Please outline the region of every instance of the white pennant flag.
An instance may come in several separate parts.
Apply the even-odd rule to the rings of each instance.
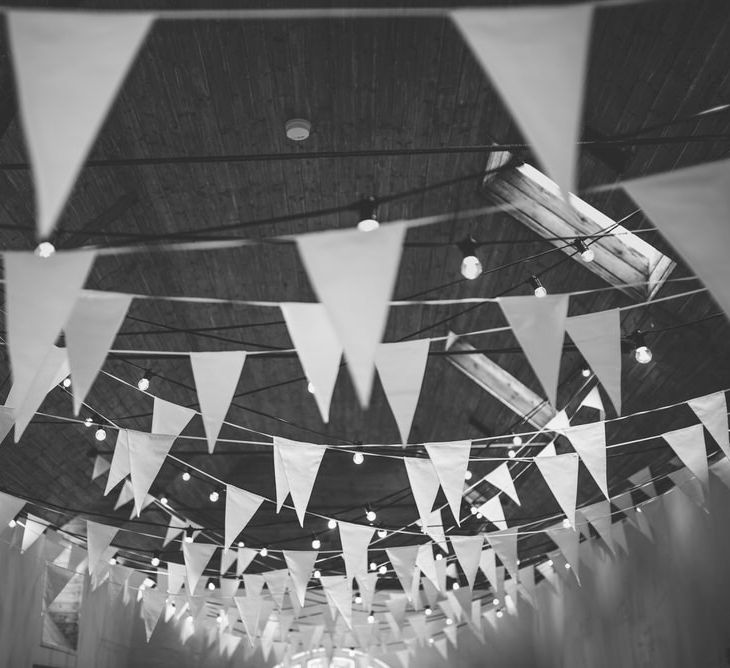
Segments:
[[[328,598],[338,611],[350,629],[352,628],[352,588],[347,576],[324,576],[320,578],[320,582]]]
[[[499,495],[495,495],[484,503],[478,508],[478,512],[482,515],[489,521],[495,525],[500,530],[506,529],[507,526],[502,505],[500,500]]]
[[[375,363],[382,386],[398,427],[402,443],[407,443],[420,394],[430,346],[430,339],[379,344],[375,359]]]
[[[623,182],[623,186],[661,233],[683,257],[689,266],[707,286],[726,315],[730,317],[730,265],[727,261],[727,250],[730,246],[730,227],[727,222],[730,217],[730,160],[722,160]],[[688,220],[695,221],[692,225],[687,225]]]
[[[129,441],[127,429],[120,429],[117,438],[104,494],[108,495],[110,491],[130,473]]]
[[[98,454],[95,458],[91,479],[94,480],[96,479],[108,471],[109,471],[111,465],[109,460],[99,455]]]
[[[246,351],[225,351],[217,352],[190,353],[190,361],[193,372],[201,415],[202,415],[209,453],[212,454],[219,434],[237,387],[246,357]]]
[[[141,612],[144,623],[147,643],[150,638],[160,619],[167,599],[167,594],[163,591],[159,591],[155,589],[145,589],[142,593],[142,599]]]
[[[125,318],[132,299],[131,295],[108,292],[86,291],[81,292],[72,309],[68,320],[64,328],[71,372],[74,414],[78,415],[82,405],[104,361]]]
[[[427,521],[423,526],[423,530],[444,552],[448,551],[444,530],[444,525],[441,511],[438,509],[431,512]]]
[[[188,592],[191,596],[195,591],[196,587],[207,565],[217,548],[215,544],[189,543],[183,540],[183,554],[187,577],[188,588]]]
[[[5,306],[7,314],[7,340],[16,404],[9,407],[19,409],[40,367],[66,322],[94,261],[96,251],[66,251],[56,253],[47,258],[40,258],[32,252],[3,252],[5,279]]]
[[[47,521],[27,513],[25,520],[25,523],[21,546],[21,553],[26,552],[40,537],[49,525]]]
[[[530,296],[502,297],[498,300],[501,308],[514,334],[547,395],[549,401],[552,406],[556,406],[557,389],[565,330],[565,324],[569,300],[569,295],[549,295],[541,298]]]
[[[301,526],[303,526],[305,514],[320,465],[326,449],[322,446],[291,440],[279,437],[274,437],[275,458],[279,457],[288,488],[291,493],[293,503]],[[280,483],[277,476],[277,490]],[[280,471],[275,471],[278,475]]]
[[[346,574],[350,583],[356,577],[358,584],[367,577],[368,570],[368,547],[374,533],[374,527],[339,521],[338,525]]]
[[[221,553],[220,560],[220,574],[222,575],[226,574],[233,564],[237,559],[237,551],[233,549],[229,549],[223,548]]]
[[[617,414],[621,415],[621,366],[622,362],[621,345],[621,332],[620,313],[619,308],[567,318],[565,323],[567,332],[588,364],[595,373],[611,399]]]
[[[15,519],[24,507],[26,502],[23,500],[2,492],[0,492],[0,536],[8,527],[10,522]]]
[[[519,505],[521,504],[514,485],[514,482],[510,473],[508,464],[504,462],[497,467],[485,476],[483,480],[494,486],[502,492],[506,493],[511,498]]]
[[[641,490],[646,495],[651,498],[656,497],[657,495],[657,491],[653,479],[651,471],[649,466],[647,466],[630,476],[627,477],[634,487]]]
[[[479,567],[491,585],[492,589],[495,594],[499,591],[496,562],[495,554],[493,548],[483,549],[480,556]]]
[[[249,595],[247,591],[246,596],[240,596],[234,597],[234,601],[237,607],[251,647],[254,647],[259,625],[261,612],[263,607],[263,599],[257,595]]]
[[[703,425],[693,425],[688,427],[664,433],[662,436],[687,468],[706,488],[709,481],[709,474]]]
[[[10,11],[7,15],[8,26],[23,129],[33,170],[38,236],[44,239],[51,234],[86,157],[126,75],[154,19],[152,14],[98,12],[92,13],[76,12]]]
[[[439,478],[435,468],[430,459],[410,457],[404,457],[403,460],[407,473],[412,494],[415,500],[421,522],[425,526],[429,519],[439,487]]]
[[[577,144],[580,135],[586,66],[589,52],[593,10],[592,4],[564,6],[457,10],[452,13],[452,17],[478,60],[496,87],[537,157],[551,176],[565,192],[575,191],[576,185]]]
[[[460,525],[460,512],[466,472],[468,467],[471,445],[471,440],[431,443],[424,444],[426,450],[438,475],[442,488],[450,506],[452,514],[458,525]]]
[[[100,564],[105,553],[110,546],[112,541],[118,532],[118,527],[114,527],[87,520],[87,539],[88,565],[89,573],[93,576]]]
[[[135,508],[137,515],[141,513],[146,496],[165,460],[175,439],[175,435],[153,434],[131,430],[127,430],[130,474],[135,503]]]
[[[562,432],[567,437],[606,498],[610,498],[608,491],[605,422],[597,422],[573,426]]]
[[[486,538],[501,561],[503,565],[515,580],[518,578],[518,563],[517,550],[518,532],[516,528],[512,528],[495,532],[490,532],[486,534]]]
[[[257,551],[249,548],[239,547],[237,550],[237,558],[236,575],[240,577],[253,560],[257,554]]]
[[[481,534],[473,536],[451,536],[450,540],[453,549],[471,589],[473,589],[476,576],[480,561],[483,544],[483,536]]]
[[[580,576],[579,567],[580,563],[579,556],[579,551],[580,533],[571,527],[564,527],[561,525],[556,525],[546,530],[546,532],[550,538],[558,547],[563,556],[571,568],[575,577],[580,585]]]
[[[195,411],[186,407],[175,404],[155,396],[153,406],[153,412],[151,433],[156,434],[165,434],[178,437],[185,428],[191,419],[196,415]]]
[[[342,346],[323,305],[318,303],[289,303],[280,304],[283,316],[286,322],[289,334],[305,373],[307,379],[314,389],[314,396],[323,421],[328,424],[331,400],[338,375],[342,356]]]
[[[226,485],[226,494],[225,529],[224,550],[229,549],[240,533],[245,528],[264,500],[262,497],[231,485]]]
[[[186,577],[186,569],[184,565],[172,562],[167,563],[167,592],[171,595],[177,595],[181,590]]]
[[[728,416],[727,403],[724,390],[716,393],[690,400],[687,403],[697,416],[710,434],[718,444],[726,456],[730,458],[730,440],[728,424]]]
[[[369,404],[374,374],[376,351],[382,339],[389,310],[389,304],[396,281],[406,227],[401,224],[388,224],[370,232],[362,232],[356,229],[333,230],[296,236],[298,249],[312,286],[320,301],[325,307],[343,348],[349,371],[361,405],[366,408]]]
[[[188,525],[188,524],[185,520],[181,519],[174,515],[170,516],[170,523],[163,541],[163,548],[176,537],[181,534]]]
[[[404,546],[391,548],[386,548],[386,554],[405,593],[410,595],[414,579],[416,575],[416,560],[418,553],[419,545],[408,545]]]
[[[418,546],[418,550],[416,560],[416,565],[420,570],[438,591],[442,591],[440,580],[436,567],[436,562],[433,555],[433,549],[431,543],[425,543]]]
[[[114,507],[115,511],[134,500],[134,493],[130,480],[125,480]],[[133,511],[132,517],[134,517],[135,511]]]
[[[279,569],[264,572],[263,577],[270,595],[275,602],[279,610],[282,609],[289,579],[289,573],[288,569]]]
[[[602,421],[605,417],[605,408],[596,384],[588,393],[581,402],[579,407],[588,407],[593,408],[599,411],[599,416]]]
[[[283,555],[293,582],[294,588],[298,601],[302,607],[305,605],[305,599],[308,583],[311,578],[318,553],[317,551],[302,551],[284,550]]]
[[[611,551],[615,554],[615,549],[613,541],[612,522],[610,501],[604,500],[581,508],[581,512],[596,530]]]
[[[551,457],[536,457],[534,461],[558,503],[573,527],[575,526],[575,514],[579,463],[578,456],[572,452]]]

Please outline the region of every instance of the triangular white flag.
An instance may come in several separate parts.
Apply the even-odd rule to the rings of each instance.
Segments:
[[[480,561],[483,543],[483,536],[480,534],[473,536],[451,536],[450,540],[453,549],[471,589],[473,589],[476,576]]]
[[[142,593],[142,598],[141,613],[144,623],[147,643],[150,638],[160,619],[166,602],[167,596],[166,592],[153,589],[145,589]]]
[[[74,414],[78,415],[82,405],[113,343],[119,329],[125,318],[132,299],[131,295],[107,292],[88,291],[84,290],[76,301],[64,328],[69,361],[71,371]]]
[[[593,526],[610,550],[615,554],[615,548],[613,543],[612,522],[610,503],[607,499],[588,506],[582,507],[580,511]]]
[[[610,498],[608,491],[605,422],[597,422],[573,426],[562,432],[567,437],[606,498]]]
[[[487,520],[495,525],[500,530],[506,529],[507,526],[502,505],[498,494],[489,499],[478,508],[478,513],[484,516]]]
[[[662,436],[668,443],[687,469],[707,488],[709,475],[706,449],[703,426],[700,424],[664,433]]]
[[[187,577],[188,588],[188,592],[191,596],[195,591],[196,587],[207,565],[217,548],[215,544],[193,543],[189,543],[183,540],[183,554]]]
[[[127,430],[129,456],[130,474],[134,494],[135,508],[138,517],[142,510],[144,502],[148,492],[166,458],[175,439],[175,435],[153,434],[131,430]]]
[[[433,554],[433,548],[431,543],[425,543],[418,546],[418,550],[416,560],[416,565],[434,586],[438,591],[442,591],[439,577],[436,568],[436,563]]]
[[[652,498],[657,496],[657,491],[653,479],[650,467],[648,466],[627,477],[628,479],[636,489],[640,490],[648,497]]]
[[[420,394],[430,346],[430,339],[379,344],[375,359],[375,363],[383,389],[398,427],[402,443],[407,443]]]
[[[280,305],[292,341],[307,378],[314,390],[314,396],[322,418],[325,423],[329,422],[329,413],[331,401],[341,362],[342,346],[323,305],[318,303],[294,303],[288,302]]]
[[[114,507],[115,511],[134,500],[134,492],[130,481],[127,478],[124,482]],[[137,511],[133,511],[132,517],[134,517]]]
[[[263,605],[263,599],[257,595],[249,595],[247,591],[246,596],[238,596],[233,599],[239,611],[240,617],[249,640],[250,646],[253,647],[256,641],[261,613]]]
[[[190,353],[190,360],[195,382],[198,399],[208,445],[209,454],[212,454],[219,434],[237,387],[246,357],[246,351],[224,351],[216,352]]]
[[[109,470],[111,465],[109,460],[99,455],[95,456],[94,464],[91,479],[94,480],[102,475]]]
[[[450,506],[452,514],[458,525],[460,525],[460,512],[466,473],[468,467],[471,445],[471,441],[466,440],[451,442],[425,443],[425,448],[438,475],[442,488]]]
[[[237,551],[233,549],[229,549],[223,548],[220,557],[220,571],[221,575],[225,575],[237,559]]]
[[[577,143],[580,136],[585,77],[589,51],[593,11],[593,4],[513,8],[466,9],[454,11],[452,17],[478,60],[491,79],[538,158],[550,175],[566,193],[577,188]]]
[[[558,547],[563,556],[569,565],[579,583],[580,581],[579,565],[580,565],[579,555],[580,533],[571,527],[564,527],[561,525],[557,525],[547,529],[546,532],[550,538]]]
[[[726,315],[730,317],[730,265],[727,261],[727,250],[730,246],[730,227],[727,223],[730,213],[730,160],[726,159],[622,182],[623,186],[661,233],[682,256],[689,266],[707,286]],[[688,219],[695,222],[691,225],[687,224]]]
[[[342,549],[342,554],[345,565],[346,574],[350,583],[355,577],[358,583],[365,578],[368,572],[368,547],[374,533],[375,527],[339,521],[338,525]]]
[[[426,458],[404,457],[403,460],[407,473],[412,494],[415,500],[421,522],[425,526],[429,519],[439,487],[439,477],[431,460]]]
[[[186,407],[175,404],[155,396],[153,406],[153,412],[151,432],[155,434],[164,434],[178,437],[185,428],[191,419],[196,415],[195,411]]]
[[[328,598],[334,605],[350,629],[352,628],[352,588],[347,576],[338,576],[324,576],[320,578],[320,582]]]
[[[416,574],[415,566],[419,548],[419,545],[408,545],[399,547],[386,548],[386,554],[405,593],[410,595],[413,581]]]
[[[518,579],[518,563],[517,550],[518,532],[516,528],[512,528],[496,532],[489,532],[485,536],[504,566],[513,578]]]
[[[541,298],[530,296],[502,297],[498,300],[504,314],[514,334],[547,395],[550,405],[556,406],[558,381],[565,331],[565,324],[569,300],[569,295],[549,295]]]
[[[263,577],[270,595],[275,602],[279,610],[283,608],[285,594],[287,590],[289,579],[289,573],[288,569],[278,569],[264,572]]]
[[[570,523],[574,528],[578,477],[578,455],[570,453],[548,457],[536,457],[534,462],[540,471],[554,496]]]
[[[480,557],[479,567],[489,582],[495,595],[498,590],[496,559],[494,550],[490,548],[482,550]]]
[[[297,599],[302,607],[305,605],[305,598],[308,584],[311,578],[318,553],[317,551],[304,551],[284,550],[283,555],[293,583]]]
[[[349,371],[361,405],[367,408],[370,398],[375,368],[376,350],[382,339],[389,310],[389,304],[396,281],[406,227],[401,224],[388,224],[370,232],[362,232],[356,229],[334,230],[304,234],[296,237],[299,252],[312,286],[320,301],[325,307],[343,348]]]
[[[15,421],[15,409],[9,406],[0,406],[0,445],[10,432]]]
[[[484,477],[484,480],[509,496],[519,505],[521,505],[519,498],[516,491],[512,477],[510,473],[508,464],[503,462]]]
[[[720,447],[726,456],[730,458],[730,440],[728,424],[728,409],[724,390],[716,393],[689,400],[688,404]]]
[[[605,417],[605,408],[596,384],[588,393],[584,398],[579,405],[579,407],[588,407],[593,408],[599,411],[599,416],[602,421]]]
[[[91,148],[121,85],[154,19],[153,14],[100,12],[14,11],[6,13],[23,129],[32,165],[36,198],[37,231],[40,238],[46,238],[51,234],[86,157]]]
[[[24,500],[17,498],[5,493],[0,492],[0,535],[7,529],[10,522],[16,518],[26,504]]]
[[[164,547],[183,531],[188,525],[188,524],[185,520],[181,519],[174,515],[170,516],[170,523],[163,542],[163,547]]]
[[[130,473],[129,441],[128,437],[128,433],[126,429],[120,429],[117,438],[104,494],[108,495],[110,491]]]
[[[617,414],[621,415],[621,362],[622,364],[620,309],[612,309],[568,318],[565,323],[568,334],[586,361],[598,378],[611,399]]]
[[[441,510],[437,509],[431,512],[427,520],[423,525],[423,530],[444,552],[448,551],[444,530],[444,525]]]
[[[186,569],[184,565],[172,562],[167,563],[167,590],[169,594],[176,595],[180,592],[184,583],[186,576]]]
[[[40,537],[49,525],[47,521],[41,518],[28,514],[26,514],[25,523],[21,546],[21,553],[26,552]]]
[[[326,451],[325,447],[308,443],[295,441],[274,436],[274,456],[279,456],[300,524],[303,525],[307,507],[321,462]]]
[[[118,527],[110,526],[87,520],[87,538],[88,566],[89,572],[92,576],[99,566],[104,554],[111,544],[119,529]]]
[[[237,550],[237,558],[236,575],[240,577],[256,556],[258,551],[249,548],[239,547]]]
[[[226,494],[225,529],[224,550],[229,549],[237,537],[249,522],[264,500],[262,497],[231,485],[226,485]]]

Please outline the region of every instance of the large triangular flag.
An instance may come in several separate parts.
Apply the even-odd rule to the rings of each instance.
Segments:
[[[501,530],[507,527],[503,508],[498,494],[489,499],[478,508],[477,512],[484,516],[488,521],[494,524],[497,528]]]
[[[306,593],[308,584],[311,578],[318,552],[316,551],[302,551],[284,550],[283,555],[293,583],[297,599],[302,607],[304,606]]]
[[[590,44],[593,4],[563,6],[456,10],[452,17],[479,62],[491,79],[538,158],[550,175],[565,192],[575,191],[576,185],[577,142],[580,136],[585,77]]]
[[[485,536],[504,566],[514,579],[518,579],[518,565],[517,550],[518,532],[516,528],[507,529],[495,532],[489,532]]]
[[[95,456],[94,464],[91,479],[94,480],[102,475],[109,470],[111,465],[109,460],[99,455]]]
[[[76,573],[72,570],[52,564],[47,564],[45,572],[46,574],[46,585],[44,593],[44,602],[46,606],[50,606],[54,602],[57,597],[65,588]]]
[[[521,505],[515,488],[513,479],[510,473],[508,464],[503,462],[484,477],[484,481],[496,487],[501,491],[505,493],[509,496],[519,505]]]
[[[374,374],[376,351],[382,339],[389,310],[389,303],[396,281],[406,227],[401,224],[388,224],[368,233],[356,229],[334,230],[304,234],[296,237],[298,249],[312,286],[320,301],[325,307],[343,348],[349,371],[361,405],[366,408],[369,404]]]
[[[569,295],[549,295],[541,298],[529,296],[507,297],[499,297],[499,304],[511,328],[547,395],[548,399],[552,406],[556,406],[557,389],[565,330],[565,324],[569,300]]]
[[[573,426],[562,432],[567,437],[606,498],[610,498],[608,491],[605,422],[597,422]]]
[[[471,589],[473,589],[476,576],[480,561],[483,543],[483,536],[480,534],[473,536],[451,536],[450,540],[453,549]]]
[[[460,512],[466,472],[468,467],[471,445],[471,440],[431,443],[424,444],[425,448],[438,475],[443,490],[457,524],[460,525]]]
[[[12,496],[3,492],[0,492],[0,536],[8,527],[10,522],[17,517],[25,505],[26,501]]]
[[[406,468],[412,494],[415,500],[420,519],[424,526],[428,522],[439,487],[439,478],[435,468],[430,459],[424,458],[404,457],[403,461]]]
[[[415,566],[419,548],[417,544],[398,547],[386,548],[386,554],[405,593],[410,595],[411,590],[416,571]]]
[[[703,425],[693,425],[688,427],[664,433],[662,436],[671,447],[687,469],[707,488],[709,475]]]
[[[153,412],[151,432],[155,434],[166,434],[178,437],[185,428],[191,419],[196,415],[195,411],[186,407],[155,397],[153,405]]]
[[[368,547],[374,533],[375,527],[339,521],[338,525],[346,574],[350,583],[355,577],[358,583],[366,578],[368,571]]]
[[[730,160],[725,160],[707,163],[623,182],[623,186],[661,233],[683,257],[689,266],[707,286],[726,315],[730,317],[730,265],[727,261],[727,250],[730,246],[730,227],[727,223],[730,213]],[[694,221],[692,225],[687,224],[688,219]]]
[[[554,496],[572,526],[575,526],[575,514],[579,464],[578,455],[570,453],[548,457],[535,457],[534,462],[540,471]]]
[[[225,532],[224,549],[229,549],[237,537],[249,522],[264,500],[262,497],[231,485],[226,485],[226,494]]]
[[[209,453],[213,453],[217,439],[236,390],[246,357],[246,351],[224,351],[218,352],[190,353],[190,361],[194,376],[198,399],[208,445]]]
[[[195,591],[196,587],[207,565],[217,548],[215,544],[193,543],[189,543],[183,540],[183,554],[187,577],[188,588],[188,592],[191,596]]]
[[[99,566],[104,554],[111,544],[119,529],[116,527],[110,526],[87,520],[87,538],[88,566],[89,572],[92,576]]]
[[[328,598],[338,611],[350,629],[352,628],[352,588],[347,576],[337,576],[324,576],[320,578],[320,582]]]
[[[167,596],[166,592],[155,589],[145,589],[142,593],[142,598],[141,613],[144,623],[147,643],[148,642],[160,619],[166,602]]]
[[[135,508],[137,515],[141,513],[146,496],[172,446],[175,439],[175,435],[153,434],[131,430],[127,430],[129,456],[130,476],[134,494]]]
[[[580,533],[572,527],[564,527],[561,525],[557,525],[547,529],[546,532],[550,538],[557,546],[565,559],[570,566],[576,578],[580,584],[580,575],[579,568],[580,564],[579,555]]]
[[[289,333],[306,376],[314,391],[314,396],[322,418],[325,423],[329,422],[329,413],[332,396],[338,375],[342,356],[342,346],[323,305],[318,303],[290,303],[280,305]]]
[[[617,413],[621,415],[621,362],[622,364],[620,309],[612,309],[568,318],[565,323],[567,332],[588,364],[595,373],[611,399]]]
[[[129,441],[127,429],[120,429],[117,438],[104,494],[108,495],[110,491],[130,473]]]
[[[270,595],[275,602],[279,610],[283,607],[284,599],[287,589],[289,581],[289,572],[287,568],[267,571],[262,574]]]
[[[308,443],[295,441],[279,437],[274,437],[274,443],[275,457],[279,456],[281,464],[301,526],[303,525],[307,507],[319,468],[326,449],[325,447]]]
[[[726,456],[730,458],[730,440],[728,424],[728,416],[727,403],[724,390],[698,398],[689,400],[688,404],[720,447]]]
[[[5,306],[7,314],[7,339],[13,382],[17,386],[16,393],[18,403],[23,401],[40,366],[65,324],[94,261],[96,251],[72,251],[58,252],[46,258],[39,257],[32,252],[3,252],[5,280]]]
[[[380,344],[376,352],[375,363],[382,386],[399,430],[402,443],[407,443],[420,394],[430,346],[430,339]]]
[[[82,291],[75,303],[64,328],[70,368],[73,382],[72,386],[74,414],[78,415],[82,405],[113,343],[117,333],[126,315],[132,299],[131,295],[110,292]]]
[[[36,202],[37,231],[40,238],[46,238],[51,234],[86,157],[126,75],[154,19],[153,14],[95,12],[15,11],[7,13],[8,27],[23,129],[33,171]]]

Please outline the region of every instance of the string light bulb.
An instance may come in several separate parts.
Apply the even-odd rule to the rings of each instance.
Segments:
[[[530,286],[532,287],[535,297],[542,298],[548,295],[546,288],[543,285],[538,277],[532,274],[529,279]]]
[[[464,476],[466,481],[472,480],[473,474],[469,469],[467,469]]]
[[[95,435],[95,439],[100,442],[105,440],[107,435],[107,434],[106,430],[102,427],[100,427],[96,430]]]
[[[454,591],[458,591],[460,588],[460,586],[458,582],[454,582],[452,585],[452,590]]]
[[[436,561],[439,561],[443,559],[443,554],[440,552],[438,552],[435,557]]]
[[[431,616],[432,614],[432,610],[430,606],[426,606],[424,610],[425,617],[426,616]]]
[[[381,575],[385,575],[387,572],[387,566],[383,565],[381,565],[378,570],[378,573]]]
[[[516,457],[516,453],[514,449],[510,448],[508,451],[508,456],[511,460],[512,459]]]
[[[149,371],[145,371],[144,375],[137,381],[137,386],[140,391],[146,391],[150,388],[151,376],[152,375]]]
[[[56,251],[54,244],[49,241],[43,241],[36,246],[34,253],[40,258],[46,259],[52,256]]]
[[[377,519],[377,515],[375,511],[371,509],[368,509],[366,513],[366,518],[369,522],[373,522]]]
[[[352,459],[353,459],[354,464],[359,465],[363,464],[364,460],[364,456],[362,452],[358,451],[356,451],[353,455]]]
[[[261,548],[261,549],[259,553],[261,557],[265,557],[264,558],[268,556],[268,549],[265,547]]]
[[[151,558],[150,563],[152,567],[158,567],[160,564],[160,560],[159,556],[156,554]]]
[[[512,441],[513,445],[517,447],[521,446],[523,444],[523,440],[521,436],[517,434],[513,436]]]
[[[374,624],[375,620],[375,617],[373,613],[371,612],[370,612],[367,618],[368,623],[370,624]]]
[[[494,597],[492,602],[494,606],[499,605],[500,602],[498,598]]]
[[[496,615],[497,618],[502,618],[503,614],[502,610],[497,610]]]
[[[62,382],[62,386],[67,389],[71,387],[71,378],[70,376],[66,376],[63,380]]]
[[[184,540],[188,543],[192,543],[194,539],[194,534],[195,530],[192,526],[188,526],[185,531],[185,535]]]
[[[314,550],[319,550],[321,547],[321,540],[316,537],[312,539],[311,545]]]
[[[572,243],[577,252],[579,252],[581,259],[586,263],[592,262],[595,258],[595,254],[594,250],[587,245],[583,239],[577,239]]]
[[[640,364],[647,364],[651,362],[653,357],[652,351],[647,345],[645,339],[645,335],[641,332],[637,330],[630,337],[635,346],[634,353],[635,360]]]
[[[92,418],[91,417],[87,417],[84,421],[84,426],[88,428],[92,427],[94,423]]]
[[[445,621],[446,625],[452,625],[453,623],[453,619],[449,617],[446,617]]]
[[[374,572],[377,571],[378,566],[377,565],[375,562],[370,562],[369,566],[370,570],[370,571]]]
[[[359,592],[355,595],[354,600],[355,604],[360,605],[362,602],[362,597]]]
[[[313,577],[318,580],[321,576],[321,574],[320,570],[316,569],[313,573]]]
[[[162,505],[167,506],[169,503],[169,499],[163,494],[160,498],[159,500]]]
[[[476,515],[478,511],[477,507],[475,505],[471,505],[470,508],[470,512],[472,515]]]
[[[477,278],[482,274],[483,270],[482,264],[476,254],[477,246],[476,240],[471,235],[459,243],[458,247],[462,253],[463,257],[460,269],[462,276],[468,280],[473,280]]]
[[[310,380],[307,385],[307,391],[311,394],[315,394],[315,388],[313,384],[312,384]]]
[[[114,556],[113,556],[109,558],[109,564],[112,565],[116,565],[117,563],[117,558]]]
[[[387,537],[388,533],[386,529],[381,528],[377,530],[377,534],[380,539],[384,539]]]
[[[379,226],[377,206],[377,202],[375,198],[370,196],[363,199],[359,205],[359,217],[357,227],[361,232],[370,232],[376,230]]]
[[[209,496],[209,500],[214,503],[218,501],[220,496],[218,491],[214,490],[210,492]]]
[[[591,372],[590,368],[586,367],[584,367],[583,369],[582,367],[581,373],[584,378],[587,378],[591,376]]]
[[[333,530],[337,528],[337,524],[336,520],[332,519],[329,519],[328,522],[327,527],[328,525],[328,529]]]
[[[187,470],[185,470],[182,474],[182,476],[181,477],[184,482],[189,482],[191,478],[191,475],[189,471]]]
[[[238,548],[242,548],[246,546],[245,545],[244,541],[240,540],[242,541],[238,541],[237,546]]]
[[[207,585],[207,589],[210,591],[215,591],[216,587],[215,583],[211,580],[210,579]]]

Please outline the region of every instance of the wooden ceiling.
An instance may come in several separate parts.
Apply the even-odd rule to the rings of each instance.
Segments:
[[[379,209],[382,221],[456,211],[486,204],[478,186],[489,153],[472,147],[522,139],[500,99],[447,18],[375,18],[286,21],[158,21],[146,43],[107,121],[58,227],[57,247],[146,243],[147,252],[98,258],[87,287],[149,295],[175,295],[285,301],[315,299],[293,244],[264,244],[223,251],[155,252],[156,241],[198,237],[252,238],[355,225],[354,204],[369,194],[386,200]],[[727,12],[718,6],[653,3],[600,8],[596,14],[584,113],[586,132],[611,137],[673,120],[730,101],[730,31]],[[465,222],[450,222],[409,232],[395,292],[398,299],[529,294],[528,274],[544,272],[543,282],[553,294],[607,286],[578,262],[555,252],[520,262],[552,247],[505,213]],[[643,367],[625,355],[622,387],[626,414],[680,401],[729,386],[730,328],[712,299],[700,294],[624,313],[623,334],[648,329],[655,362]],[[127,523],[130,506],[113,512],[115,494],[103,497],[104,480],[90,481],[93,448],[110,453],[113,439],[97,445],[92,429],[38,416],[17,447],[6,440],[0,460],[0,489],[37,500],[47,510],[34,510],[58,524],[78,514],[110,518],[150,535],[163,536],[169,515],[153,506],[135,523]],[[378,384],[369,410],[361,411],[344,369],[336,387],[329,426],[322,423],[296,357],[285,355],[248,358],[228,420],[255,431],[313,442],[337,444],[397,442],[397,429]],[[115,345],[115,349],[185,351],[290,348],[290,342],[279,309],[135,300]],[[372,456],[356,467],[349,453],[329,452],[324,459],[309,507],[314,513],[362,522],[366,505],[374,506],[384,527],[401,528],[418,517],[401,461]],[[419,442],[508,434],[521,420],[453,367],[434,342],[410,441]],[[14,103],[5,39],[0,77],[4,101],[0,111],[0,241],[4,250],[33,247],[32,188]],[[702,136],[730,134],[730,113],[647,132],[657,142],[623,147],[624,177],[655,173],[728,155],[729,140],[702,140]],[[275,496],[272,456],[269,446],[220,444],[210,457],[203,442],[182,438],[174,447],[175,455],[222,480],[270,498]],[[438,336],[505,324],[497,305],[474,308],[411,306],[391,309],[385,341]],[[133,384],[147,368],[154,373],[150,392],[167,400],[195,407],[192,373],[185,357],[162,357],[111,356],[104,370]],[[242,536],[251,547],[305,548],[318,533],[324,550],[339,548],[336,532],[327,532],[325,520],[310,517],[302,530],[292,510],[276,515],[266,503]],[[214,486],[199,476],[183,483],[180,464],[167,462],[153,489],[185,516],[221,535],[224,503],[207,500]],[[148,396],[101,375],[89,396],[88,404],[123,427],[150,429],[152,404]],[[650,463],[656,475],[670,470],[671,452],[658,440],[610,451],[609,476],[612,491],[627,489],[626,477]],[[470,339],[480,350],[539,393],[541,388],[511,333]],[[609,443],[651,435],[691,423],[689,409],[680,408],[608,425]],[[506,506],[511,523],[518,524],[553,515],[558,508],[536,471],[521,477],[522,506]],[[487,274],[475,281],[460,280],[458,242],[470,233],[484,243],[479,252]],[[576,408],[582,358],[568,348],[562,360],[559,407]],[[605,152],[583,150],[580,161],[581,187],[618,179]],[[572,299],[571,315],[631,304],[616,289]],[[619,190],[585,198],[615,220],[631,214],[637,207]],[[308,118],[314,129],[301,145],[286,139],[283,124],[292,117]],[[59,389],[50,393],[41,410],[50,415],[71,416],[71,399]],[[159,549],[160,540],[124,532],[118,542],[140,554]],[[671,278],[693,275],[657,233],[642,236],[680,263]],[[598,489],[582,469],[578,504],[597,499]],[[523,558],[545,549],[548,540],[539,535],[520,544]],[[697,283],[667,284],[659,297],[696,287]],[[640,214],[623,223],[632,230],[652,227]],[[281,566],[275,556],[255,561],[254,570]],[[504,449],[472,450],[481,457],[504,456]],[[475,533],[483,526],[472,517],[460,531]],[[241,438],[246,432],[224,427],[221,438]],[[414,542],[418,536],[399,535],[385,545]],[[474,475],[487,473],[495,463],[473,464]],[[185,434],[202,436],[202,426],[196,418]],[[162,557],[179,561],[178,543]],[[584,409],[575,420],[588,421],[597,417]],[[113,3],[87,3],[84,7],[113,8]]]

